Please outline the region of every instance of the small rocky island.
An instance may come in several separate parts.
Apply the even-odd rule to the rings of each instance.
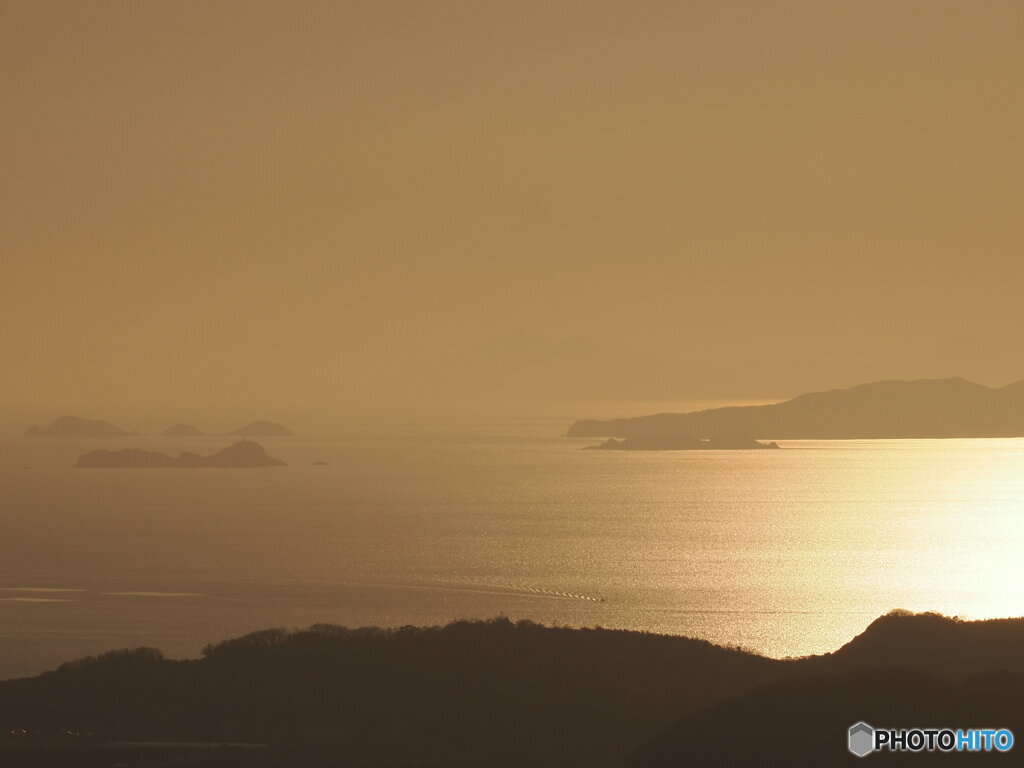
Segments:
[[[664,451],[693,450],[740,450],[779,449],[778,443],[772,442],[760,442],[746,435],[734,433],[724,433],[706,440],[688,436],[670,435],[652,435],[618,439],[611,438],[597,445],[584,446],[584,450]]]
[[[240,441],[210,456],[204,456],[189,452],[181,452],[177,458],[162,453],[137,449],[114,450],[98,450],[81,455],[75,466],[87,468],[162,468],[166,467],[189,468],[207,467],[228,468],[241,468],[279,466],[284,466],[285,462],[270,456],[260,444],[250,441]]]
[[[125,431],[105,421],[88,419],[75,416],[61,416],[52,421],[45,429],[34,425],[26,431],[25,436],[30,437],[107,437],[134,436],[139,433]]]

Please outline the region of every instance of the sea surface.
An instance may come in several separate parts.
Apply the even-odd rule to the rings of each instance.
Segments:
[[[232,442],[225,437],[76,439],[10,437],[0,440],[0,679],[34,674],[74,658],[123,647],[156,646],[172,657],[197,657],[204,645],[270,626],[303,627],[316,623],[392,626],[441,624],[456,619],[500,616],[568,626],[602,626],[695,636],[780,657],[833,651],[864,629],[873,618],[895,608],[980,618],[1024,615],[1024,440],[782,441],[779,451],[601,452],[579,450],[594,440],[560,438],[568,422],[507,422],[466,425],[354,426],[335,435],[262,439],[265,448],[290,466],[264,469],[76,469],[77,455],[96,448],[132,447],[210,453]]]

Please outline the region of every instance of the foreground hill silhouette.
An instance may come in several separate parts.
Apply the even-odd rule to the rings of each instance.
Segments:
[[[61,416],[52,421],[45,429],[34,425],[27,430],[25,435],[31,437],[102,437],[133,436],[139,434],[135,432],[127,432],[105,421],[94,420],[73,416]]]
[[[251,467],[284,466],[284,462],[268,455],[260,444],[250,441],[240,441],[208,457],[189,452],[181,452],[178,457],[172,457],[162,453],[135,449],[128,449],[115,451],[105,450],[93,451],[80,456],[75,466],[87,468],[154,468],[173,467],[182,468],[215,467],[238,468]]]
[[[206,648],[202,659],[170,662],[153,649],[122,650],[73,662],[34,678],[0,682],[0,732],[27,731],[5,739],[9,766],[41,765],[42,745],[63,747],[64,758],[89,754],[88,745],[113,741],[224,741],[268,744],[267,751],[201,765],[487,766],[824,765],[845,760],[845,730],[855,721],[875,717],[880,725],[932,725],[947,717],[952,727],[1012,726],[1024,689],[1024,619],[966,623],[943,617],[897,614],[877,619],[861,636],[831,655],[779,661],[697,640],[614,630],[549,628],[523,621],[458,622],[442,628],[363,629],[317,626],[304,631],[267,630]],[[819,753],[804,755],[794,740],[803,730],[805,717]],[[61,730],[88,735],[61,740]],[[720,751],[731,759],[713,762]]]
[[[1014,672],[986,672],[960,682],[903,670],[879,669],[842,675],[777,682],[687,716],[649,740],[628,763],[629,768],[675,768],[681,765],[720,766],[804,766],[863,765],[860,758],[848,753],[845,734],[848,727],[861,721],[881,728],[1009,728],[1018,740],[1024,733],[1024,676]],[[871,765],[961,765],[1020,765],[1020,743],[1005,755],[994,751],[971,754],[915,753],[879,751],[866,756]]]
[[[571,425],[567,436],[632,438],[658,436],[687,436],[706,439],[723,432],[740,432],[761,439],[825,439],[1011,437],[1024,436],[1024,380],[997,390],[958,378],[932,380],[875,382],[851,388],[802,395],[785,402],[770,405],[720,408],[686,413],[668,413],[632,418],[578,421]]]

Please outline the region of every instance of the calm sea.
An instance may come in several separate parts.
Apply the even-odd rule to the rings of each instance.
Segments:
[[[84,470],[71,467],[79,453],[99,447],[141,447],[209,453],[230,442],[227,438],[82,440],[9,438],[0,442],[0,679],[36,673],[69,659],[120,647],[154,645],[172,656],[196,656],[205,644],[270,626],[438,624],[459,618],[507,616],[560,625],[617,627],[694,636],[779,656],[827,652],[846,642],[880,614],[895,608],[977,617],[1024,615],[1024,440],[784,441],[780,451],[643,453],[580,451],[590,441],[561,438],[566,423],[481,424],[471,428],[353,428],[333,437],[265,439],[266,448],[291,466],[256,470]]]

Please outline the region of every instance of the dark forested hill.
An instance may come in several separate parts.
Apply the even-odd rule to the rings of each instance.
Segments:
[[[865,670],[903,668],[907,677],[893,676],[880,690],[906,698],[908,711],[929,698],[928,685],[952,700],[960,689],[948,687],[968,676],[997,671],[1005,675],[1024,673],[1024,620],[962,622],[938,616],[891,615],[878,620],[847,646],[832,654],[783,662],[686,638],[596,629],[545,628],[525,621],[459,622],[442,628],[360,629],[320,626],[303,631],[268,630],[209,647],[201,660],[170,661],[151,648],[119,651],[74,662],[35,678],[0,682],[0,741],[10,764],[47,764],[40,759],[99,760],[108,753],[94,745],[112,742],[227,742],[269,744],[267,750],[233,756],[241,764],[377,765],[622,766],[646,743],[638,764],[667,764],[681,734],[728,725],[728,719],[764,707],[769,722],[788,722],[785,707],[811,708],[821,727],[845,729]],[[129,760],[119,753],[109,764],[145,765],[156,754],[168,765],[166,754],[145,752]],[[852,695],[851,706],[813,707],[822,690],[837,703]],[[1021,693],[1018,676],[1000,682]]]

